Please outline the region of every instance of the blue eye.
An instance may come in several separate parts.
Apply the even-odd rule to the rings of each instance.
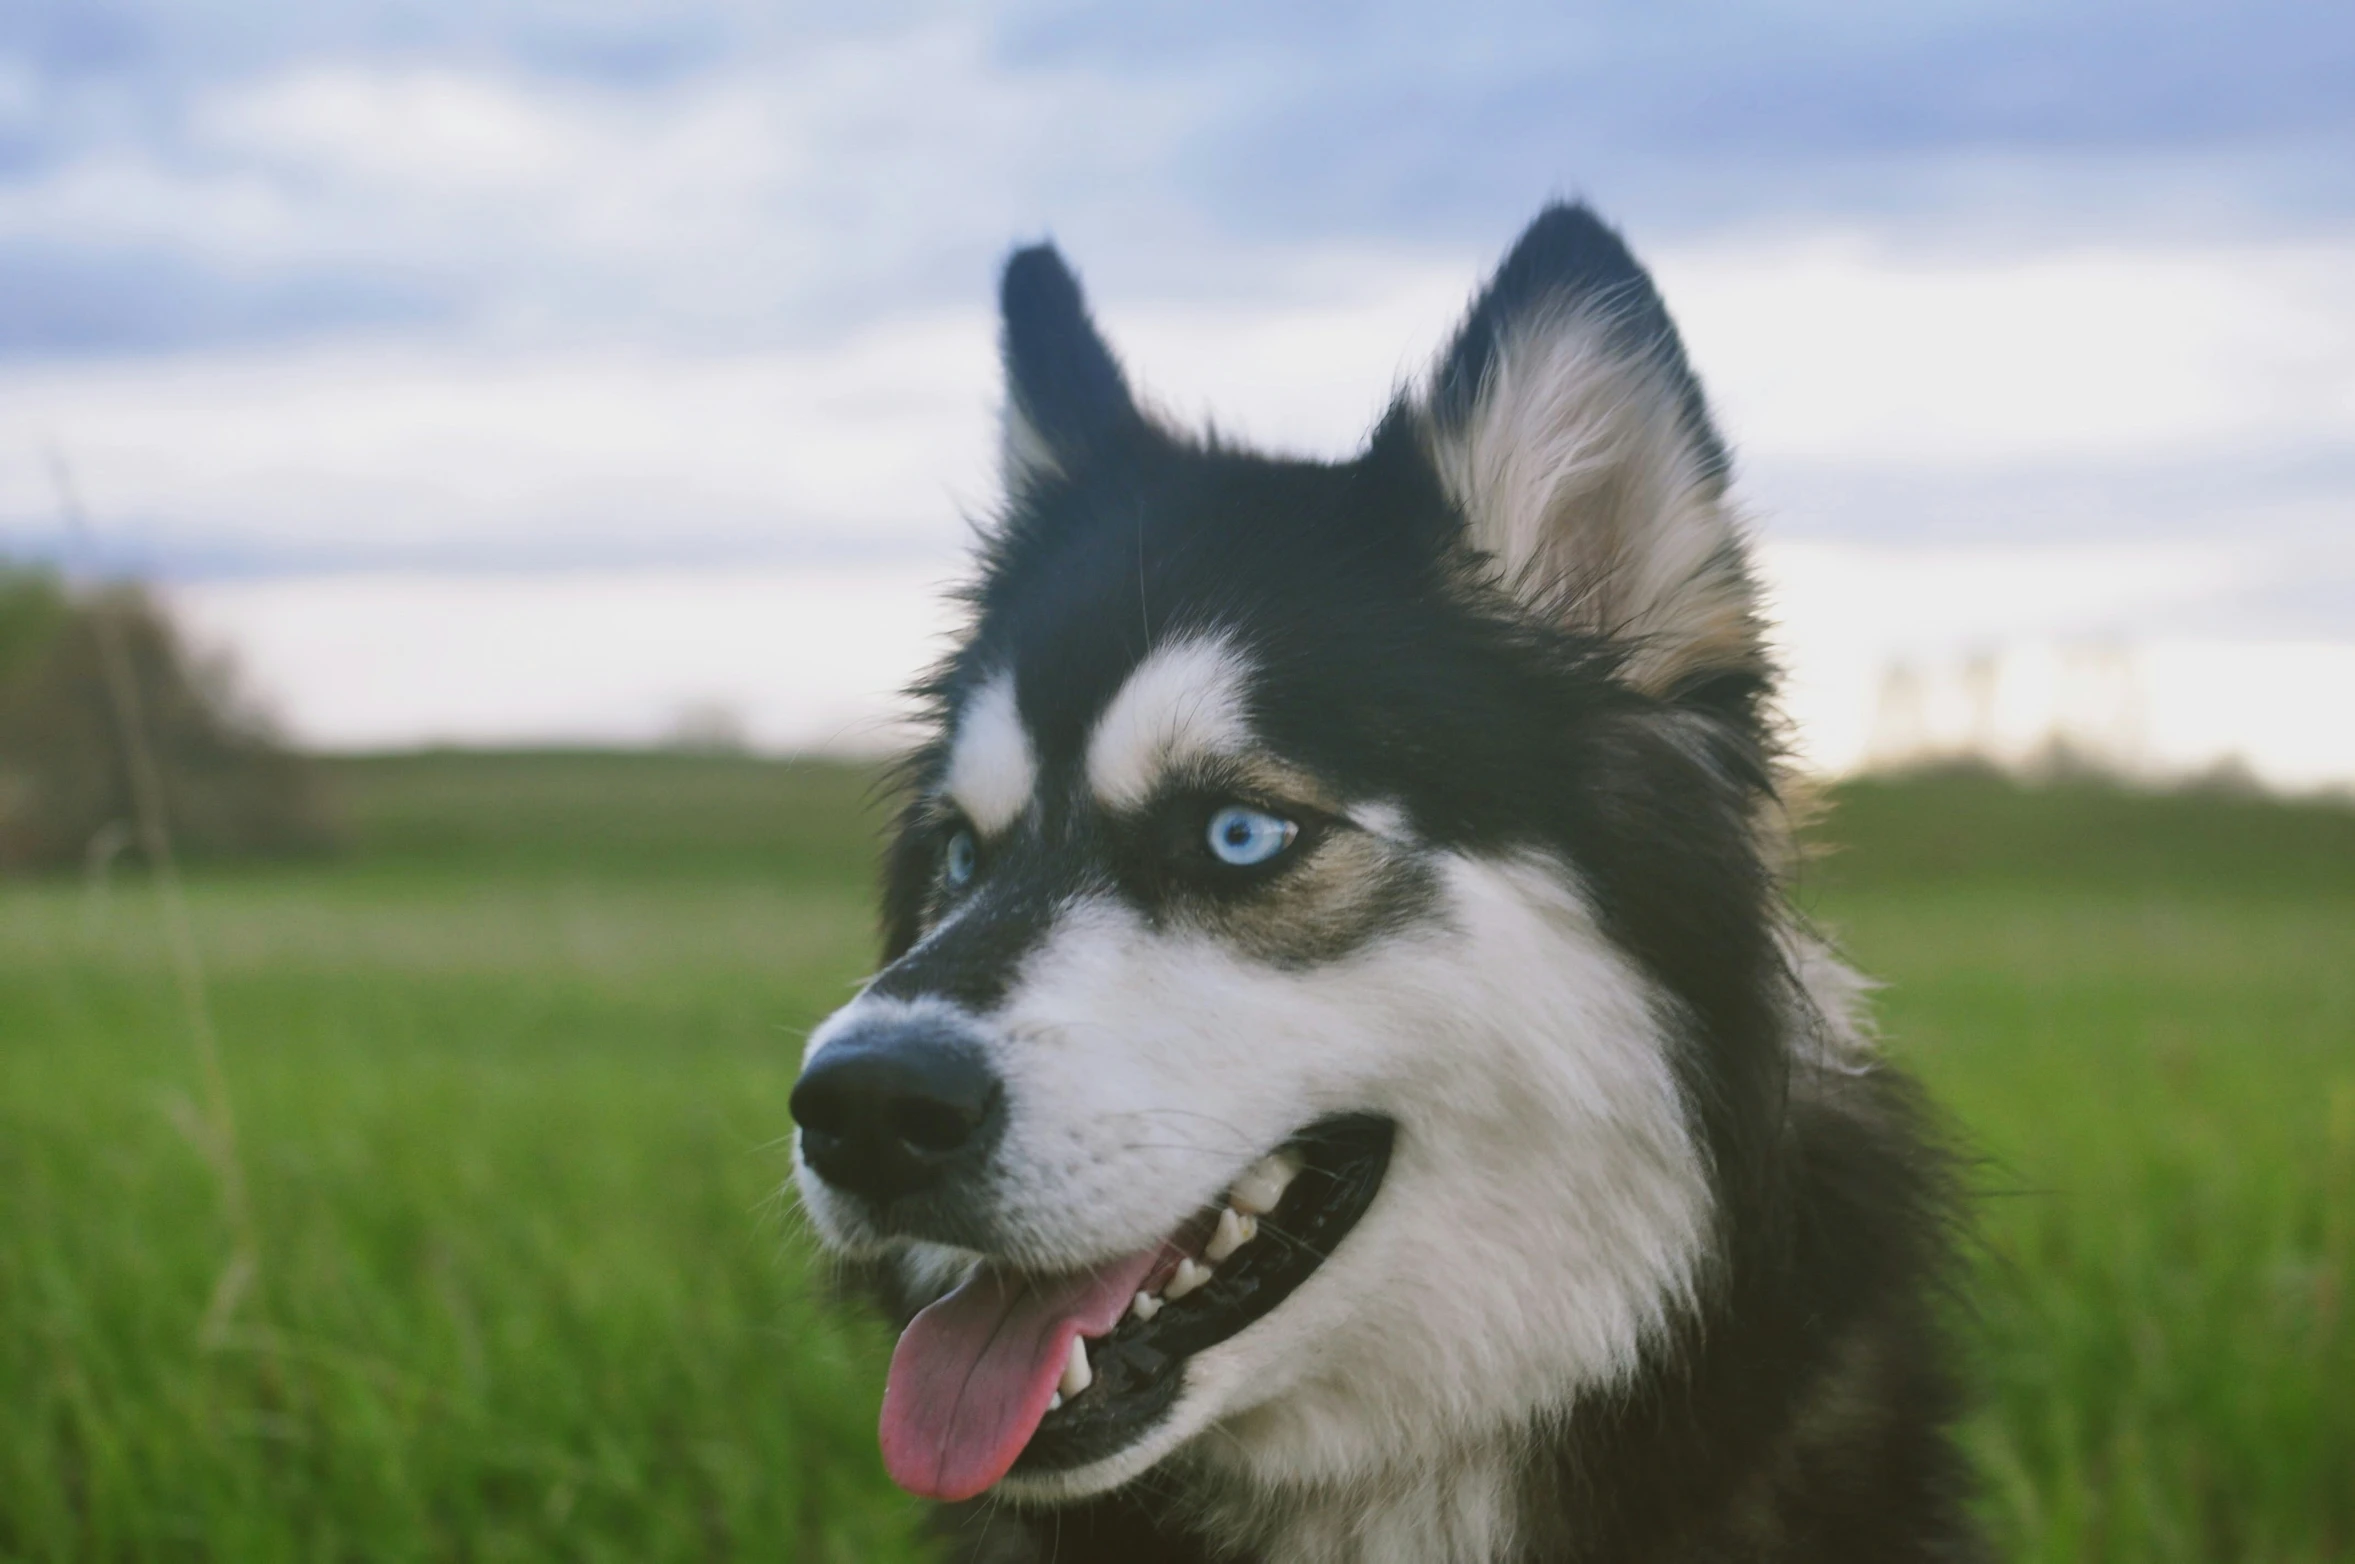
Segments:
[[[961,888],[970,882],[976,872],[978,860],[977,844],[970,830],[959,830],[950,840],[944,852],[942,870],[944,879],[951,888]]]
[[[1207,840],[1211,852],[1220,862],[1245,868],[1269,862],[1289,847],[1299,833],[1296,823],[1256,809],[1231,805],[1218,810],[1208,823]]]

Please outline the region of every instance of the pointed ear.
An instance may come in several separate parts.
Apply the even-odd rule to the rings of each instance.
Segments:
[[[1010,493],[1075,469],[1086,460],[1144,425],[1117,361],[1091,321],[1076,278],[1051,244],[1018,249],[1007,261],[1001,284],[1002,352],[1006,383],[1001,462],[1003,478]]]
[[[1469,542],[1523,607],[1564,625],[1609,636],[1627,649],[1624,678],[1662,696],[1719,683],[1729,674],[1754,682],[1765,673],[1752,584],[1740,532],[1723,504],[1729,463],[1672,323],[1652,283],[1617,235],[1583,206],[1557,205],[1543,212],[1516,244],[1436,369],[1421,411],[1426,444],[1446,488],[1464,514]]]

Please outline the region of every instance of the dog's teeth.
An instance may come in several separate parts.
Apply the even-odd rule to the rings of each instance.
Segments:
[[[1213,1273],[1211,1266],[1198,1263],[1189,1257],[1181,1260],[1174,1274],[1164,1288],[1164,1299],[1171,1301],[1184,1297],[1210,1280]]]
[[[1215,1232],[1205,1246],[1204,1258],[1213,1263],[1222,1262],[1257,1235],[1257,1218],[1252,1215],[1239,1213],[1232,1208],[1221,1210]]]
[[[1087,1355],[1084,1338],[1076,1336],[1072,1340],[1069,1354],[1058,1385],[1059,1395],[1066,1398],[1078,1395],[1092,1383],[1093,1376]]]
[[[1272,1153],[1251,1166],[1233,1184],[1229,1197],[1230,1204],[1245,1216],[1257,1216],[1273,1210],[1299,1170],[1296,1164],[1283,1153]]]
[[[1052,1396],[1047,1411],[1051,1413],[1060,1409],[1064,1403],[1064,1398],[1060,1391]]]
[[[1149,1293],[1141,1291],[1134,1296],[1130,1309],[1131,1315],[1141,1321],[1149,1321],[1163,1308],[1163,1300]]]

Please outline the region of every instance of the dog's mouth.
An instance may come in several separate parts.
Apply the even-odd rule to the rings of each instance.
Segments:
[[[1073,1274],[1043,1275],[982,1263],[961,1286],[914,1317],[895,1349],[883,1403],[880,1444],[893,1480],[919,1496],[952,1501],[974,1497],[1010,1472],[1045,1474],[1084,1466],[1120,1452],[1162,1419],[1179,1391],[1185,1360],[1228,1339],[1277,1307],[1323,1263],[1367,1209],[1387,1169],[1395,1129],[1390,1119],[1349,1114],[1319,1121],[1245,1170],[1220,1199],[1153,1247]]]

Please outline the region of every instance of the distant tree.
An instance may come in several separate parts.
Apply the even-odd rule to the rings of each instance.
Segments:
[[[129,654],[141,727],[160,773],[167,825],[177,848],[195,857],[316,851],[332,844],[333,833],[315,770],[280,741],[261,714],[240,698],[227,662],[194,658],[155,601],[137,587],[117,585],[87,594],[71,594],[48,572],[0,565],[0,868],[38,868],[78,862],[98,843],[122,839],[134,815],[130,776],[99,638],[102,615]]]

